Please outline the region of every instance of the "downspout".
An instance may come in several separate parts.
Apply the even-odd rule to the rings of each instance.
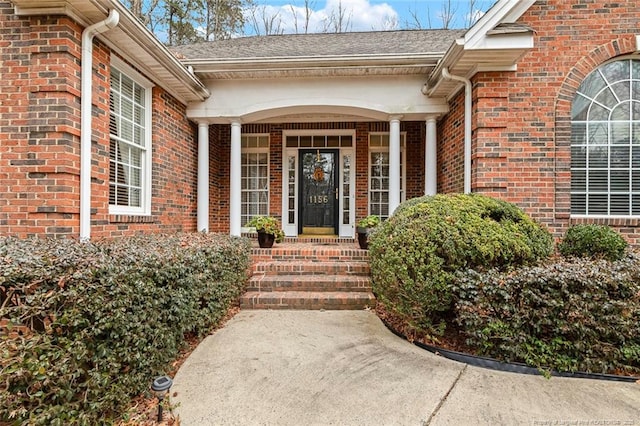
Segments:
[[[90,240],[91,226],[91,147],[92,125],[92,84],[93,42],[94,36],[114,28],[118,25],[120,16],[116,10],[111,10],[107,18],[86,28],[82,34],[81,81],[81,130],[80,141],[81,145],[80,154],[80,241],[86,241]]]
[[[464,193],[468,195],[471,191],[471,140],[472,118],[472,84],[470,80],[466,78],[450,74],[448,68],[444,67],[442,70],[442,74],[443,78],[450,80],[461,82],[465,84],[464,129]]]

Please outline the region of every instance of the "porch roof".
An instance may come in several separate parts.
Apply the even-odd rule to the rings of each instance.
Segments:
[[[466,30],[402,30],[397,31],[274,35],[247,37],[186,45],[172,48],[185,65],[192,66],[197,75],[205,80],[214,79],[321,76],[342,76],[410,74],[429,74],[456,39],[464,34]]]

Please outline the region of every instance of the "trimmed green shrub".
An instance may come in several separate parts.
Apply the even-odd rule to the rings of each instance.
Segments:
[[[369,244],[374,291],[379,299],[386,307],[405,319],[409,325],[421,331],[433,334],[442,333],[444,320],[452,314],[454,297],[452,283],[456,270],[471,268],[484,268],[531,264],[551,254],[553,248],[552,235],[513,205],[503,201],[475,194],[465,195],[457,194],[426,197],[410,200],[400,205],[394,214],[373,232]]]
[[[623,257],[628,245],[625,239],[615,230],[605,225],[589,224],[580,224],[569,227],[562,241],[558,246],[559,252],[566,257],[572,256],[581,257],[603,257],[612,261],[621,259]]]
[[[635,373],[640,372],[640,255],[635,254],[616,262],[588,259],[559,260],[544,266],[521,268],[508,272],[493,270],[481,273],[472,270],[460,275],[456,285],[459,298],[457,304],[457,320],[467,335],[469,344],[478,349],[479,353],[506,361],[523,362],[542,370],[581,371],[604,373],[620,370]]]
[[[186,234],[169,236],[139,236],[95,244],[64,240],[34,240],[0,239],[0,318],[10,321],[3,334],[0,329],[1,382],[4,390],[0,393],[0,421],[21,424],[92,424],[109,423],[120,415],[132,396],[138,395],[149,388],[150,378],[167,372],[183,346],[187,335],[203,335],[222,318],[244,289],[249,262],[250,242],[244,239],[208,234]]]

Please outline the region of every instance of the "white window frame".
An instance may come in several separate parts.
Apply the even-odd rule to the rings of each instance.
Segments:
[[[611,176],[612,171],[619,170],[628,170],[630,182],[629,192],[612,192],[610,188],[606,191],[590,191],[588,172],[592,169],[589,165],[589,149],[590,145],[587,140],[586,144],[574,144],[572,135],[570,149],[577,148],[583,148],[587,150],[584,167],[574,167],[572,163],[570,167],[572,175],[570,194],[572,198],[574,194],[584,195],[586,213],[576,213],[573,209],[573,199],[571,203],[571,218],[602,218],[606,219],[627,218],[638,218],[640,214],[632,214],[633,206],[632,196],[640,196],[640,192],[634,189],[632,184],[634,173],[634,169],[631,162],[628,168],[612,168],[610,163],[611,159],[611,149],[615,147],[626,147],[626,144],[615,144],[611,139],[611,125],[617,123],[629,123],[630,129],[629,137],[631,137],[631,127],[640,121],[633,120],[625,121],[615,121],[610,117],[606,120],[589,120],[588,115],[585,120],[571,120],[571,125],[578,124],[584,124],[588,138],[590,126],[597,124],[605,124],[607,128],[607,142],[597,145],[607,149],[608,153],[607,160],[609,164],[606,169],[607,177]],[[630,214],[612,214],[611,196],[617,194],[630,196],[629,204]],[[607,213],[589,213],[589,205],[588,201],[590,196],[607,196]],[[601,64],[585,77],[585,81],[594,73],[601,73],[601,69],[610,63],[624,61],[636,61],[640,60],[637,56],[616,58],[611,61]],[[577,191],[573,189],[575,171],[584,171],[586,191]],[[594,105],[600,105],[608,109],[612,105],[604,105],[595,100],[592,93],[581,93],[579,89],[571,105],[581,96],[591,101],[589,108]],[[608,84],[604,87],[611,89],[614,84],[624,80],[609,81],[603,76],[604,81]],[[632,72],[632,81],[639,81]],[[629,151],[629,161],[632,162],[632,153]],[[630,148],[634,146],[630,139],[628,144]],[[592,170],[604,171],[604,168],[596,168]],[[614,107],[620,105],[620,99]],[[615,97],[619,96],[612,89]],[[638,101],[629,99],[629,102]]]
[[[241,154],[260,154],[262,153],[267,155],[267,174],[266,178],[267,182],[267,202],[266,200],[267,210],[266,215],[270,215],[270,172],[270,148],[271,142],[269,133],[247,133],[241,135],[241,140],[252,137],[255,138],[266,137],[268,142],[267,147],[241,147]],[[255,228],[251,227],[246,227],[242,226],[241,232],[255,232]],[[240,197],[242,198],[243,191],[241,187],[241,192]],[[243,204],[241,200],[241,210]],[[241,221],[242,219],[242,212],[241,214]],[[241,179],[243,178],[241,173]]]
[[[152,170],[152,113],[153,109],[152,100],[152,89],[154,84],[132,68],[117,56],[112,55],[110,61],[111,66],[140,86],[144,89],[145,114],[144,121],[144,135],[143,139],[145,145],[142,149],[140,163],[142,168],[140,177],[141,181],[141,190],[140,199],[141,205],[137,207],[114,205],[109,204],[109,214],[116,215],[130,215],[147,216],[151,215]],[[109,179],[109,194],[110,192],[111,182]],[[109,161],[109,170],[111,170],[111,161]],[[109,107],[109,114],[111,114],[111,104]],[[113,136],[110,133],[109,138]],[[109,89],[111,92],[111,85]]]
[[[390,132],[370,132],[367,141],[368,145],[367,172],[367,182],[368,186],[367,195],[367,209],[369,216],[371,213],[371,197],[372,189],[371,182],[372,178],[371,171],[372,164],[371,163],[371,154],[377,152],[389,154],[389,145],[371,147],[371,135],[386,135],[389,140],[390,138]],[[406,200],[406,170],[407,166],[406,159],[406,131],[400,133],[400,147],[401,169],[401,182],[400,203]]]

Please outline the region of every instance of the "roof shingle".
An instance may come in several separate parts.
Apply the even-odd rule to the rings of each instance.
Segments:
[[[223,59],[320,57],[337,56],[400,55],[432,53],[444,53],[456,38],[461,37],[467,30],[402,30],[397,31],[297,34],[245,37],[179,46],[170,48],[178,55],[192,60]]]

